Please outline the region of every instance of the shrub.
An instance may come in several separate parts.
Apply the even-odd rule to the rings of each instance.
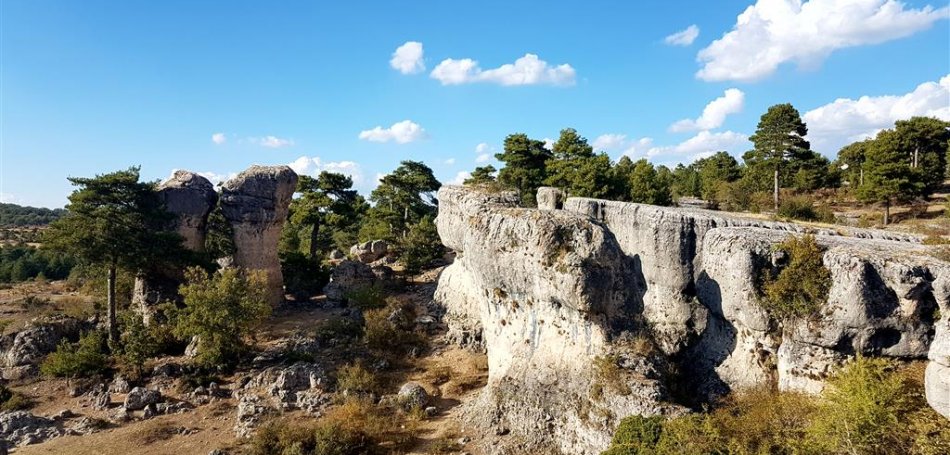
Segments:
[[[364,312],[365,321],[363,339],[369,348],[376,351],[403,354],[408,352],[414,348],[422,348],[425,344],[425,338],[414,331],[415,312],[411,304],[390,304],[385,308]]]
[[[376,309],[382,308],[386,306],[386,298],[381,286],[377,285],[367,286],[361,287],[347,292],[345,296],[349,306],[357,308],[361,310]]]
[[[295,300],[302,301],[319,294],[323,288],[329,281],[330,272],[322,266],[319,260],[313,260],[306,255],[297,251],[291,251],[281,253],[280,263],[286,291],[294,296]]]
[[[399,256],[405,268],[406,273],[413,275],[417,274],[436,260],[441,258],[445,252],[436,227],[431,218],[426,216],[410,228],[408,233],[401,241],[399,247]]]
[[[601,455],[623,455],[652,454],[660,438],[663,428],[663,416],[644,417],[635,415],[622,419],[615,432],[611,442],[611,447]]]
[[[816,207],[814,199],[806,195],[785,197],[780,203],[777,215],[782,218],[806,221],[814,221],[828,223],[832,223],[836,220],[834,214],[828,206],[823,204]]]
[[[345,317],[334,317],[320,322],[315,330],[315,339],[322,344],[328,344],[332,342],[347,341],[359,338],[363,335],[363,329],[360,323],[351,318]]]
[[[79,341],[73,344],[66,340],[61,341],[56,351],[48,355],[41,364],[41,372],[47,376],[71,378],[87,377],[103,373],[108,369],[108,357],[106,353],[106,339],[103,333],[98,331],[90,331],[80,337]]]
[[[900,375],[894,373],[894,366],[890,361],[880,358],[867,358],[858,356],[832,376],[812,423],[807,427],[808,443],[812,448],[825,453],[881,453],[889,448],[897,452],[906,452],[905,441],[900,437],[902,424],[901,415],[907,412],[909,403],[906,396],[904,382]]]
[[[614,355],[606,355],[608,356],[595,357],[593,363],[596,377],[595,390],[599,390],[605,386],[615,393],[622,395],[629,395],[632,391],[624,381],[623,371],[619,365],[619,357]]]
[[[223,269],[211,275],[199,268],[191,268],[186,271],[186,282],[180,289],[185,308],[177,309],[170,308],[169,315],[175,335],[182,339],[198,336],[196,363],[200,366],[208,368],[219,368],[223,366],[232,366],[245,347],[244,338],[271,313],[271,308],[265,297],[266,277],[261,271],[244,271],[234,268]]]
[[[361,364],[358,362],[345,365],[341,367],[337,370],[337,390],[360,394],[363,393],[372,393],[377,391],[378,387],[376,377]]]
[[[812,235],[805,235],[801,237],[791,237],[774,248],[778,251],[784,252],[788,257],[788,264],[774,276],[770,270],[766,270],[761,287],[763,292],[762,305],[773,315],[780,319],[795,318],[805,318],[817,315],[820,307],[827,299],[831,284],[831,273],[823,264],[823,249]]]
[[[0,385],[0,411],[10,411],[26,409],[32,406],[33,403],[25,396],[2,385]]]

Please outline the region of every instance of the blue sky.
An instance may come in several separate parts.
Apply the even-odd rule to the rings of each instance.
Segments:
[[[339,170],[353,175],[361,192],[372,190],[378,174],[390,172],[403,159],[424,160],[443,182],[455,181],[499,149],[506,134],[524,132],[535,138],[555,138],[562,127],[574,127],[614,159],[626,154],[672,165],[724,148],[738,156],[750,146],[746,139],[769,104],[792,102],[806,117],[815,149],[833,158],[840,146],[914,114],[950,118],[950,14],[947,2],[872,0],[759,0],[703,2],[352,2],[321,6],[318,2],[102,1],[4,0],[0,5],[0,148],[0,200],[60,208],[70,190],[66,176],[86,176],[140,164],[146,179],[163,179],[175,168],[194,170],[220,180],[253,164],[291,164],[299,171]]]

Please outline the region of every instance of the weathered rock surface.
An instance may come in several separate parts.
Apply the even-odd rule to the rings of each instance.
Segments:
[[[151,390],[140,387],[136,387],[127,394],[124,404],[124,408],[128,411],[133,411],[145,409],[148,406],[156,404],[162,400],[162,396],[160,392],[156,390]]]
[[[358,244],[356,244],[351,247],[350,252],[351,256],[364,263],[370,263],[376,261],[385,256],[388,252],[389,247],[388,242],[381,240],[374,240]]]
[[[267,274],[269,302],[276,305],[283,300],[283,281],[277,249],[281,229],[287,217],[289,204],[296,187],[297,175],[288,166],[253,166],[223,185],[220,204],[224,216],[232,226],[236,251],[233,258],[234,266],[263,271]]]
[[[542,187],[538,189],[537,196],[537,201],[538,209],[543,210],[558,210],[563,208],[563,204],[566,196],[560,189],[549,187]]]
[[[240,437],[248,437],[264,416],[289,410],[300,409],[313,415],[320,415],[323,409],[330,401],[330,396],[324,389],[327,379],[325,370],[317,364],[299,362],[287,367],[273,367],[260,371],[249,377],[239,389],[234,392],[234,397],[238,400],[237,415],[234,431]]]
[[[918,237],[864,229],[810,229],[797,224],[766,221],[699,209],[681,209],[568,197],[562,210],[517,209],[514,194],[487,194],[468,188],[445,186],[439,191],[440,211],[436,224],[444,244],[457,252],[457,260],[443,271],[435,297],[443,305],[451,339],[485,348],[488,354],[489,384],[463,414],[479,427],[510,431],[536,451],[548,444],[565,453],[597,453],[607,445],[614,426],[623,416],[679,413],[663,386],[669,363],[675,361],[701,396],[713,396],[731,389],[777,381],[781,388],[817,392],[828,373],[857,352],[908,359],[943,358],[928,370],[928,388],[947,390],[950,353],[934,354],[934,311],[948,306],[950,265],[928,256]],[[793,234],[814,233],[827,250],[823,260],[834,282],[819,321],[778,323],[758,305],[756,282],[761,268],[773,266],[772,246]],[[602,369],[613,370],[621,385],[603,384]],[[945,334],[945,349],[950,352],[950,332],[938,324],[937,339]],[[946,398],[936,398],[937,403],[950,408]]]
[[[328,302],[335,304],[343,304],[348,300],[348,296],[351,292],[368,290],[374,288],[382,290],[393,286],[395,277],[394,271],[390,267],[382,265],[371,266],[363,262],[348,260],[343,260],[334,266],[329,282],[325,287],[323,291]]]
[[[88,322],[65,316],[34,319],[27,327],[15,333],[9,334],[0,339],[0,347],[3,351],[2,360],[2,372],[4,379],[12,380],[34,376],[37,372],[38,363],[48,354],[54,351],[62,339],[73,341],[78,339],[81,332],[89,326]]]
[[[49,439],[67,434],[65,430],[54,420],[38,416],[26,411],[11,411],[9,412],[0,412],[0,440],[7,441],[13,446],[22,446],[40,443]]]
[[[157,191],[167,210],[173,217],[169,222],[168,229],[182,235],[184,247],[192,251],[204,251],[208,215],[217,203],[218,196],[211,182],[196,173],[177,169],[170,177],[158,186]],[[183,278],[180,270],[176,269],[168,270],[161,269],[149,271],[135,280],[132,302],[140,308],[147,321],[153,313],[152,309],[155,305],[165,302],[178,300],[177,290]]]

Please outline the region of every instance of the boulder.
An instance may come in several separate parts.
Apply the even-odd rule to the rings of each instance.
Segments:
[[[52,438],[65,435],[65,430],[54,420],[38,416],[26,411],[0,412],[0,439],[8,442],[13,446],[22,446],[40,443]]]
[[[352,292],[377,287],[381,289],[387,289],[392,286],[395,275],[392,269],[385,265],[371,266],[362,262],[350,260],[343,260],[334,267],[329,282],[325,287],[323,291],[328,302],[335,304],[342,304],[346,302],[348,294]]]
[[[383,240],[375,240],[353,245],[350,250],[350,255],[355,258],[364,263],[372,263],[386,256],[389,246],[387,242]]]
[[[409,410],[414,408],[419,409],[423,409],[425,405],[429,403],[430,398],[428,393],[422,385],[416,382],[407,382],[401,386],[398,392],[398,396],[399,402],[405,409]]]
[[[564,192],[559,189],[551,187],[540,187],[537,192],[537,204],[539,210],[559,210],[563,208],[563,203],[566,198]]]
[[[275,305],[284,300],[283,281],[277,250],[281,230],[287,218],[289,205],[297,184],[297,174],[287,166],[258,166],[254,165],[223,185],[220,204],[224,216],[231,225],[236,249],[233,260],[235,266],[251,270],[263,270],[267,276],[269,301]]]
[[[145,409],[147,406],[156,404],[163,400],[160,392],[156,390],[151,390],[140,387],[136,387],[130,391],[126,397],[124,404],[124,409],[128,411],[133,411]]]
[[[61,340],[65,339],[74,341],[78,339],[82,331],[88,328],[89,323],[67,316],[56,316],[52,317],[34,319],[23,330],[4,336],[0,342],[4,351],[2,357],[4,379],[21,379],[35,375],[40,361],[56,349]]]

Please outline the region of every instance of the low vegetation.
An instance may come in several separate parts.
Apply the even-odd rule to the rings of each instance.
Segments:
[[[56,351],[47,356],[41,365],[41,371],[44,375],[53,377],[72,378],[88,377],[105,373],[109,368],[109,358],[107,354],[106,339],[105,335],[99,331],[90,331],[81,336],[77,343],[71,343],[67,340],[61,341]]]
[[[826,300],[832,283],[830,271],[823,264],[824,248],[819,245],[813,235],[806,235],[799,237],[791,237],[775,247],[775,252],[784,253],[787,263],[776,273],[766,267],[761,284],[762,295],[761,303],[776,319],[807,318],[817,316],[820,307]]]
[[[183,340],[197,337],[197,355],[194,361],[200,366],[211,369],[232,366],[245,348],[245,337],[251,334],[254,328],[270,315],[271,308],[265,297],[266,279],[262,272],[229,268],[210,274],[198,267],[186,270],[186,283],[180,289],[184,304],[183,308],[169,306],[167,312],[175,335]]]
[[[673,418],[631,416],[622,420],[615,433],[611,446],[603,455],[653,454],[657,455],[690,454],[863,454],[940,454],[950,452],[950,423],[927,406],[923,395],[922,368],[914,366],[900,370],[888,360],[857,357],[832,376],[824,392],[814,397],[792,392],[778,392],[762,388],[738,392],[724,400],[712,411]]]

